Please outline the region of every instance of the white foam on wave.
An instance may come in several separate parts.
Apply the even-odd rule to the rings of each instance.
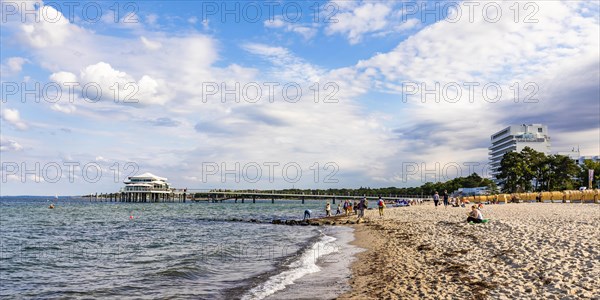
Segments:
[[[289,269],[271,277],[264,283],[250,290],[247,294],[242,297],[242,300],[258,300],[263,299],[279,291],[292,284],[297,280],[308,274],[319,272],[321,269],[317,264],[318,259],[323,256],[340,251],[338,246],[333,243],[336,239],[335,237],[325,235],[310,248],[303,252],[300,257],[289,265]]]

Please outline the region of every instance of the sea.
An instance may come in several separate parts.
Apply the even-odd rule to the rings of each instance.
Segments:
[[[305,209],[311,209],[313,218],[324,215],[325,201],[307,200],[304,204],[295,200],[264,200],[214,203],[202,202],[170,203],[140,203],[98,202],[83,198],[50,196],[46,197],[0,197],[0,299],[78,299],[87,298],[150,299],[162,298],[177,299],[332,299],[349,289],[350,265],[359,249],[352,245],[353,229],[345,226],[291,226],[269,224],[274,219],[302,219]],[[52,202],[56,208],[48,208]]]

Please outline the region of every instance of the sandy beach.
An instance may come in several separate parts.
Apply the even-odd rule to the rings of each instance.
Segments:
[[[434,208],[433,204],[426,204],[401,208],[387,208],[382,220],[375,209],[366,212],[367,223],[355,225],[355,244],[368,250],[357,255],[357,259],[352,266],[351,290],[337,299],[600,299],[600,205],[594,204],[530,203],[495,205],[488,205],[483,208],[484,217],[492,220],[486,224],[466,224],[467,208]]]

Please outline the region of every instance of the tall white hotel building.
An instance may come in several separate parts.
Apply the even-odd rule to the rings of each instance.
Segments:
[[[540,124],[524,124],[520,125],[512,125],[501,130],[491,135],[491,145],[489,148],[489,156],[491,174],[494,180],[499,172],[500,163],[504,154],[508,152],[515,151],[520,152],[524,147],[529,147],[539,152],[542,152],[548,155],[551,153],[550,139],[547,126]]]

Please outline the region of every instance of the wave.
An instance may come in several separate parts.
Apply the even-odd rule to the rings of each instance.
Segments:
[[[307,249],[295,260],[290,263],[285,271],[272,276],[265,282],[253,288],[244,295],[241,299],[246,300],[254,299],[258,300],[263,299],[291,285],[297,280],[309,274],[318,272],[322,269],[316,264],[319,258],[329,254],[334,253],[339,251],[339,247],[336,246],[334,242],[336,238],[331,236],[323,235],[317,242]]]

